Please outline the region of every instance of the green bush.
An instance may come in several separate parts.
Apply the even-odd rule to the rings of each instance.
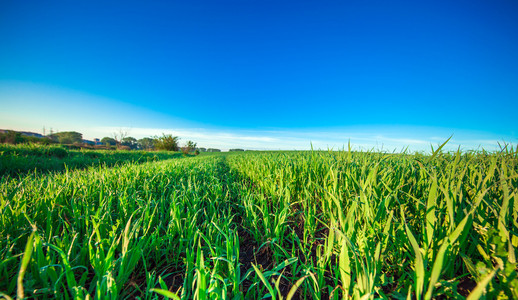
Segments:
[[[68,151],[65,149],[61,147],[49,147],[47,152],[48,154],[48,156],[53,156],[59,158],[64,158],[68,156]]]
[[[179,137],[175,136],[173,136],[170,134],[166,135],[164,133],[162,137],[155,137],[155,148],[160,150],[173,151],[178,151],[179,147],[178,145]]]

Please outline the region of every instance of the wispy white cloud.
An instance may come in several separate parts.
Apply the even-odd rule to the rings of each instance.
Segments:
[[[229,130],[225,131],[213,129],[201,128],[122,128],[125,131],[130,135],[137,138],[159,136],[163,134],[171,134],[180,137],[182,143],[188,140],[196,141],[200,147],[216,147],[226,149],[240,147],[244,147],[248,149],[259,148],[266,149],[270,149],[272,145],[278,145],[282,143],[282,140],[275,136],[262,134],[261,132],[245,132],[238,130]],[[119,131],[121,128],[114,127],[97,127],[93,129],[100,133],[110,134]]]
[[[226,149],[235,148],[266,150],[294,150],[321,149],[338,149],[347,148],[349,141],[355,150],[366,150],[401,151],[408,147],[409,151],[429,151],[432,145],[435,148],[447,140],[449,136],[441,137],[434,134],[434,128],[421,129],[410,127],[406,129],[402,128],[397,129],[381,126],[377,129],[371,127],[367,130],[362,127],[333,129],[290,130],[286,129],[272,130],[251,130],[224,128],[184,128],[180,127],[172,128],[125,128],[129,135],[139,138],[150,136],[159,136],[163,134],[170,134],[180,137],[181,141],[193,140],[201,147]],[[445,147],[444,150],[456,150],[459,146],[463,150],[476,149],[480,147],[490,150],[495,150],[498,146],[499,138],[475,139],[465,138],[473,136],[473,132],[464,132],[451,139]],[[99,133],[103,132],[108,135],[119,130],[119,127],[98,127],[94,130]],[[415,130],[423,137],[416,138]]]

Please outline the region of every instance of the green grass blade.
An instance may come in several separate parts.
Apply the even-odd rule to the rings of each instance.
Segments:
[[[481,298],[484,294],[487,286],[491,281],[496,274],[499,268],[498,267],[480,281],[475,288],[468,296],[465,300],[476,300]]]
[[[151,292],[154,292],[158,294],[168,298],[169,299],[180,300],[180,297],[179,297],[174,293],[170,291],[162,289],[158,289],[154,288],[155,289],[150,289]]]
[[[264,276],[262,272],[257,268],[255,264],[252,263],[252,267],[253,267],[256,273],[259,277],[260,279],[267,288],[273,300],[275,300],[276,299],[273,288],[268,281]]]
[[[27,241],[24,253],[22,259],[19,272],[18,271],[17,286],[17,295],[18,299],[22,299],[24,298],[24,294],[23,279],[28,265],[30,261],[33,250],[33,243],[35,232],[33,231],[29,237]]]

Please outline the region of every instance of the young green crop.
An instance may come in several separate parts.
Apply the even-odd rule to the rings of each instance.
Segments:
[[[96,165],[113,166],[123,164],[129,162],[141,162],[156,161],[182,157],[181,153],[162,151],[146,152],[148,151],[100,150],[70,150],[58,145],[21,144],[17,145],[0,144],[0,176],[18,176],[30,172],[46,173],[51,172],[59,172],[76,169],[81,169]]]
[[[132,163],[111,168],[101,166],[56,174],[30,174],[17,178],[0,178],[0,292],[8,296],[77,299],[91,298],[190,299],[343,299],[406,298],[429,299],[441,296],[449,298],[518,297],[518,285],[515,249],[518,245],[518,182],[517,152],[511,148],[498,153],[435,153],[431,156],[403,154],[336,152],[243,152],[139,164]]]

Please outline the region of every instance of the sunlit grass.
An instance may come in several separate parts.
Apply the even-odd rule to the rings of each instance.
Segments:
[[[139,163],[151,161],[156,161],[182,157],[182,153],[165,151],[157,151],[149,152],[145,151],[105,150],[73,150],[67,149],[60,145],[50,145],[22,144],[16,145],[0,144],[0,176],[10,175],[11,176],[18,176],[25,173],[32,172],[46,173],[53,172],[61,172],[66,170],[81,169],[97,165],[112,166],[123,164],[129,162],[134,162]]]
[[[339,152],[244,152],[140,164],[128,164],[112,168],[100,167],[47,175],[30,174],[20,178],[1,178],[0,185],[0,291],[7,296],[51,298],[127,298],[156,299],[160,297],[187,299],[259,299],[265,296],[275,299],[349,299],[400,298],[431,299],[441,295],[448,298],[518,297],[518,283],[515,250],[518,245],[518,174],[516,149],[505,149],[499,153],[437,153],[433,155]]]

